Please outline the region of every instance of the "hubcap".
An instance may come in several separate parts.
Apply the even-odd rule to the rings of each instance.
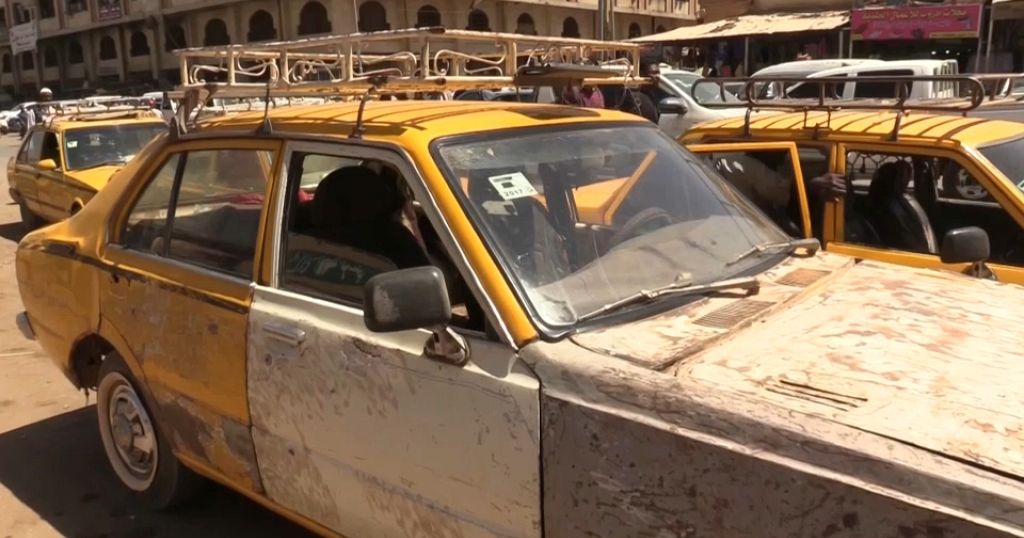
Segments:
[[[153,481],[158,462],[158,445],[154,426],[134,388],[122,375],[114,373],[105,377],[101,382],[98,401],[101,433],[107,454],[113,468],[121,480],[132,489],[139,491],[145,491]]]

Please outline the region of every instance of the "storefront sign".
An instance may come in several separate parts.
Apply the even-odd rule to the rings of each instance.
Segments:
[[[888,7],[852,9],[850,19],[852,38],[856,40],[872,41],[877,40],[915,40],[961,38],[976,38],[979,33],[982,9],[982,4],[960,4],[958,5]]]
[[[122,16],[122,0],[97,0],[97,20],[107,20],[119,18]]]
[[[36,49],[37,35],[37,31],[35,22],[29,22],[10,27],[10,43],[13,54],[16,55],[26,51],[32,51]]]

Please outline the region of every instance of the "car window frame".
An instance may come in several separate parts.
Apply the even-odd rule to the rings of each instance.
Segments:
[[[910,143],[893,144],[861,142],[840,142],[835,145],[839,156],[837,173],[845,175],[847,164],[846,157],[850,151],[866,153],[944,158],[950,159],[970,174],[989,191],[1002,210],[1008,214],[1024,230],[1024,194],[1001,175],[994,177],[980,165],[988,162],[974,147],[961,146],[963,152],[947,147],[928,147]],[[827,204],[831,208],[826,213],[826,227],[833,230],[833,235],[825,250],[858,258],[865,258],[918,267],[933,267],[962,272],[969,264],[943,264],[938,255],[884,248],[846,242],[844,226],[845,220],[845,197],[839,197]],[[991,264],[1009,271],[1024,272],[1024,268],[1002,264]]]
[[[43,140],[40,144],[40,162],[42,159],[42,150],[45,140],[48,135],[52,135],[56,141],[57,155],[58,159],[56,162],[57,166],[56,171],[64,170],[64,163],[65,163],[61,133],[57,131],[48,129],[43,131]]]
[[[788,152],[793,168],[797,191],[800,201],[801,220],[799,224],[805,238],[813,238],[813,228],[810,215],[810,205],[806,185],[807,178],[803,175],[802,164],[799,158],[799,148],[797,143],[788,141],[744,142],[737,141],[735,142],[686,144],[685,148],[695,154],[749,152],[777,151],[782,150]]]
[[[264,222],[267,226],[261,245],[262,256],[256,277],[257,283],[308,300],[315,300],[362,312],[364,306],[338,298],[328,301],[314,294],[282,288],[279,276],[283,265],[283,253],[287,225],[291,166],[296,153],[331,155],[347,158],[382,161],[395,167],[407,183],[454,265],[486,316],[486,321],[504,343],[513,343],[514,339],[496,304],[486,292],[481,278],[472,267],[469,254],[456,239],[450,219],[441,209],[441,202],[428,184],[427,178],[406,149],[396,144],[358,140],[328,141],[305,139],[287,139],[279,156],[280,161],[279,174],[271,198],[269,212]],[[452,327],[459,332],[482,336],[483,333]],[[447,188],[447,184],[435,168],[426,173],[436,172],[441,183]]]
[[[39,160],[38,158],[41,153],[42,139],[45,133],[45,129],[39,128],[34,128],[26,137],[24,142],[16,158],[16,162],[32,166],[36,166]],[[32,143],[32,139],[37,136],[40,136],[38,146],[39,152],[36,156],[36,159],[31,159],[28,153]]]
[[[175,275],[190,274],[204,275],[203,281],[198,283],[198,287],[211,287],[205,283],[211,279],[248,286],[256,278],[262,263],[262,249],[270,207],[274,202],[270,195],[276,191],[276,184],[281,168],[281,140],[252,137],[226,136],[222,138],[187,139],[165,146],[137,175],[147,179],[132,182],[131,187],[123,192],[111,214],[109,232],[106,242],[108,259],[122,260],[151,274],[173,279]],[[176,205],[177,193],[189,151],[239,150],[268,151],[273,154],[273,168],[269,171],[254,248],[252,275],[247,279],[241,276],[200,265],[188,261],[125,246],[123,242],[124,231],[129,217],[140,197],[169,159],[175,154],[186,154],[178,163],[171,199],[168,203],[168,219],[173,218],[172,207]]]

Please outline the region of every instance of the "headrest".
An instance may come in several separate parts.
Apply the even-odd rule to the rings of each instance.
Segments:
[[[898,197],[905,193],[911,176],[911,169],[908,163],[901,161],[884,163],[877,170],[869,188],[869,197],[873,199]]]
[[[335,170],[326,176],[318,186],[311,210],[312,225],[317,228],[329,228],[338,224],[364,222],[389,219],[396,208],[401,206],[400,197],[394,181],[383,178],[372,170],[363,166],[350,166]]]

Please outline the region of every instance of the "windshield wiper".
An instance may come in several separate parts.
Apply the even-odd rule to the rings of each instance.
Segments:
[[[806,239],[797,239],[788,241],[767,243],[754,246],[738,255],[731,260],[725,263],[725,266],[731,266],[753,255],[760,254],[766,251],[780,248],[785,249],[786,255],[790,254],[799,249],[806,249],[811,256],[820,249],[820,242],[814,238],[808,238]]]
[[[702,284],[692,284],[687,273],[680,273],[675,282],[649,290],[643,290],[603,306],[593,311],[578,317],[577,323],[598,317],[606,313],[632,304],[650,301],[664,295],[695,295],[735,289],[747,290],[747,295],[756,294],[760,287],[759,281],[754,276],[728,279]]]

